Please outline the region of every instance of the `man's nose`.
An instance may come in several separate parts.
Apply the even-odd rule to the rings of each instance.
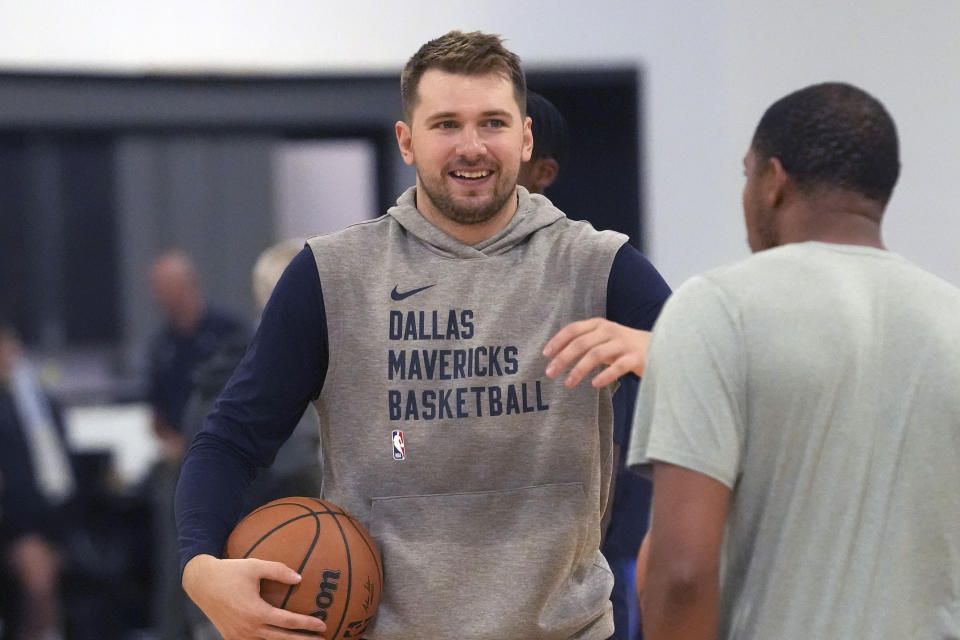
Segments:
[[[456,150],[459,155],[469,159],[475,159],[485,154],[486,150],[485,145],[476,127],[464,127]]]

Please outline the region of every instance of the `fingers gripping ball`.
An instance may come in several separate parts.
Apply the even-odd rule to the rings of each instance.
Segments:
[[[380,554],[368,532],[355,518],[336,505],[316,498],[290,497],[272,501],[250,513],[238,523],[228,538],[224,554],[228,558],[255,558],[281,562],[300,573],[303,580],[296,586],[265,580],[261,582],[261,596],[273,606],[320,618],[326,623],[328,631],[325,637],[329,640],[360,638],[372,620],[378,607],[382,591],[383,572]]]

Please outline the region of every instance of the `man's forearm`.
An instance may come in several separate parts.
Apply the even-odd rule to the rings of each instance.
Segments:
[[[659,576],[655,566],[651,566],[643,591],[642,604],[642,627],[645,640],[715,640],[719,602],[717,577],[701,576],[690,578]]]
[[[720,553],[731,492],[729,487],[711,477],[692,470],[657,461],[654,465],[654,490],[652,519],[647,556],[648,563],[642,601],[644,637],[648,640],[715,640],[719,615],[719,575]]]

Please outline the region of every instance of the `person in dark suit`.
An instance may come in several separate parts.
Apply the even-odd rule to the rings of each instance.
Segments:
[[[0,320],[0,571],[5,593],[0,597],[7,617],[5,637],[17,640],[48,640],[60,637],[63,625],[60,586],[62,557],[61,542],[67,529],[70,498],[74,495],[75,482],[62,422],[50,399],[41,387],[23,351],[18,335],[11,325]]]

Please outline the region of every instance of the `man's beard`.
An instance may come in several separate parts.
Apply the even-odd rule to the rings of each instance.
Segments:
[[[441,184],[435,190],[431,183],[425,179],[417,168],[420,186],[437,209],[446,217],[456,223],[466,225],[477,225],[488,221],[497,215],[504,207],[513,194],[514,190],[503,185],[498,180],[491,196],[487,202],[472,206],[464,206],[457,203],[449,190]],[[500,173],[496,173],[499,180]]]

